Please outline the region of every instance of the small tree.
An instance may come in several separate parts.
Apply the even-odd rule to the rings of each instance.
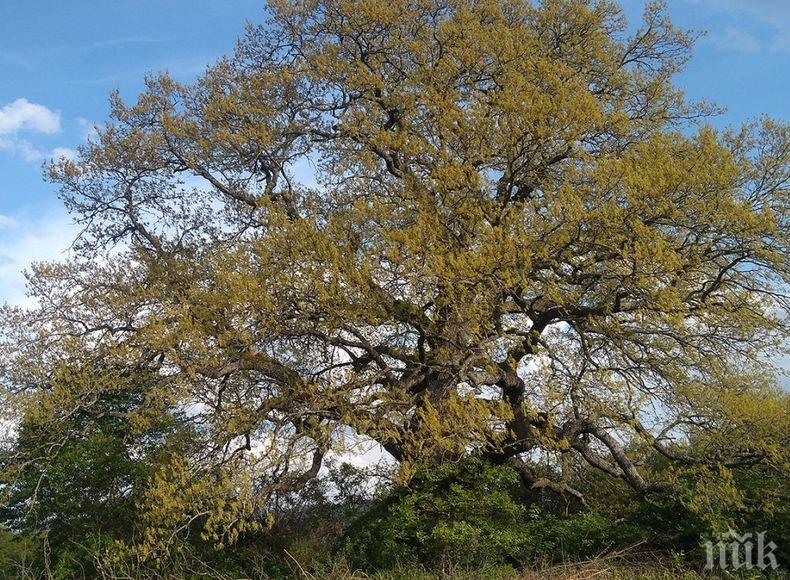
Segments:
[[[0,510],[0,518],[16,537],[7,544],[26,548],[25,555],[32,556],[31,569],[60,578],[95,575],[95,564],[117,541],[133,539],[139,521],[137,504],[158,464],[167,460],[166,444],[172,447],[178,440],[179,424],[172,414],[146,416],[140,413],[145,395],[144,376],[122,371],[81,371],[63,367],[54,370],[48,389],[39,392],[19,424],[14,444],[0,453],[0,487],[7,497]]]
[[[219,544],[234,541],[272,493],[296,489],[318,474],[325,456],[352,436],[374,439],[400,464],[405,479],[414,464],[476,454],[491,462],[515,466],[525,483],[577,498],[573,473],[586,464],[645,494],[669,489],[676,469],[701,471],[781,459],[788,428],[788,397],[775,389],[768,361],[787,334],[788,126],[769,120],[724,133],[697,122],[716,109],[687,103],[671,79],[688,58],[693,36],[672,26],[657,3],[648,6],[642,27],[630,37],[618,7],[610,1],[397,0],[273,0],[268,25],[250,28],[232,57],[222,59],[191,86],[157,75],[133,106],[112,99],[112,119],[74,160],[57,161],[49,170],[74,218],[83,226],[72,262],[36,266],[29,280],[40,307],[29,313],[6,310],[7,386],[21,396],[48,386],[53,360],[141,368],[154,376],[145,398],[183,409],[196,434],[180,459],[158,475],[146,497],[149,544],[162,547],[197,524]],[[643,463],[654,452],[673,466],[657,478]]]

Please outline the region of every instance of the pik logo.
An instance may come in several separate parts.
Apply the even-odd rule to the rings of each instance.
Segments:
[[[756,568],[762,570],[769,569],[773,570],[778,568],[778,563],[774,552],[778,546],[772,541],[766,541],[766,532],[755,533],[749,532],[740,535],[735,531],[731,529],[720,537],[719,541],[715,543],[711,540],[706,541],[706,570],[712,570],[716,567],[722,570],[730,569],[735,570]]]

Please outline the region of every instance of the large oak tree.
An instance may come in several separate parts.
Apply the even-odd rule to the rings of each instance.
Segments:
[[[769,363],[787,333],[789,127],[769,119],[724,133],[704,124],[715,106],[687,103],[672,79],[688,59],[694,36],[671,25],[658,5],[648,6],[641,28],[629,36],[617,6],[605,0],[506,1],[502,0],[273,0],[267,25],[249,28],[233,56],[216,63],[195,84],[181,85],[166,75],[153,76],[135,104],[112,100],[112,118],[75,161],[60,160],[49,171],[82,231],[69,262],[36,266],[29,279],[38,307],[28,312],[6,309],[5,378],[9,404],[36,409],[54,424],[96,406],[105,389],[121,388],[105,375],[138,370],[148,378],[140,408],[125,415],[143,429],[154,413],[178,409],[193,433],[147,490],[152,530],[179,531],[200,519],[211,537],[234,537],[271,493],[295,489],[317,475],[326,456],[352,438],[376,440],[401,466],[405,478],[418,462],[452,460],[469,453],[518,469],[527,484],[580,498],[572,473],[591,468],[620,480],[641,494],[671,488],[674,471],[779,462],[788,424],[788,398],[775,389]],[[97,372],[104,380],[66,381],[75,370]],[[657,477],[644,461],[659,456],[670,466]]]

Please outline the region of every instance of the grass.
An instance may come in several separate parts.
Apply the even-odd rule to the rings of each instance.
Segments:
[[[344,559],[336,562],[332,570],[320,576],[306,572],[296,559],[292,558],[294,576],[309,580],[576,580],[599,579],[634,580],[698,580],[718,578],[745,579],[768,578],[778,580],[790,580],[790,574],[779,571],[764,575],[759,570],[743,571],[708,572],[690,567],[681,553],[662,553],[641,551],[636,546],[619,552],[604,554],[582,562],[571,562],[549,565],[537,565],[530,569],[518,570],[512,567],[500,565],[471,569],[455,566],[439,566],[439,571],[407,566],[384,572],[371,574],[350,570]]]

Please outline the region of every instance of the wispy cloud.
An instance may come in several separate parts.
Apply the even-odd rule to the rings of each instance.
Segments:
[[[31,163],[41,162],[47,160],[51,160],[55,161],[63,159],[74,161],[78,158],[78,152],[74,149],[67,147],[57,147],[53,149],[48,153],[45,153],[28,141],[24,140],[8,139],[0,138],[0,151],[4,151],[10,153],[19,157],[26,162]]]
[[[728,27],[720,33],[713,33],[710,38],[711,42],[719,49],[747,54],[757,52],[761,46],[759,41],[756,37],[745,31],[734,27]]]
[[[44,157],[43,153],[27,140],[22,140],[14,138],[4,138],[0,137],[0,150],[20,157],[27,162],[34,162],[41,161]]]
[[[6,51],[0,52],[0,63],[32,70],[42,66],[45,62],[57,59],[70,58],[75,55],[85,54],[110,48],[127,45],[154,45],[187,37],[181,37],[160,38],[144,37],[123,37],[102,39],[84,43],[53,46],[43,49],[35,49],[27,50],[23,53],[14,53]]]
[[[32,219],[22,216],[0,216],[0,225],[3,217],[14,226],[5,228],[0,227],[0,304],[6,303],[22,306],[31,306],[31,300],[26,297],[26,281],[23,273],[32,263],[41,261],[60,260],[67,256],[67,251],[77,232],[77,228],[66,213],[62,210],[56,213],[52,213]]]
[[[80,129],[80,137],[82,141],[89,142],[96,141],[98,137],[98,131],[96,123],[82,117],[78,117],[76,121]]]
[[[210,63],[215,60],[215,56],[209,55],[186,58],[178,58],[144,64],[138,67],[119,67],[116,73],[81,81],[85,86],[102,85],[115,85],[133,79],[138,79],[142,76],[154,72],[166,72],[178,80],[190,80],[205,73]]]
[[[117,46],[127,45],[156,44],[165,42],[168,40],[163,38],[141,37],[118,37],[120,38],[104,39],[81,45],[62,47],[52,50],[65,51],[71,50],[79,52],[88,51]]]
[[[0,214],[0,230],[11,229],[17,227],[18,225],[17,221],[11,217],[6,215]]]
[[[688,0],[694,4],[703,5],[711,9],[732,14],[740,18],[746,18],[770,30],[771,36],[766,46],[773,50],[790,51],[790,2],[786,0]],[[740,26],[737,31],[743,31]],[[744,46],[750,46],[748,42]]]

